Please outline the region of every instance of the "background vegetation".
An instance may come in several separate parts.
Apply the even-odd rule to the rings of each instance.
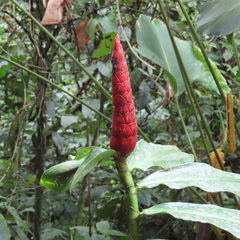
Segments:
[[[139,132],[139,138],[157,144],[176,146],[183,151],[194,155],[195,161],[210,164],[210,153],[220,147],[225,154],[224,171],[239,174],[239,127],[236,128],[237,149],[233,154],[227,147],[226,123],[227,119],[225,100],[227,92],[232,92],[236,126],[239,125],[239,87],[240,83],[238,58],[239,48],[238,17],[229,7],[235,5],[236,12],[240,8],[240,4],[232,0],[226,5],[220,0],[224,12],[231,16],[231,23],[225,26],[226,20],[212,10],[220,25],[215,25],[209,20],[207,10],[211,9],[211,5],[200,8],[205,1],[190,0],[186,1],[79,1],[73,1],[70,9],[65,9],[62,23],[46,26],[52,37],[34,21],[41,22],[45,11],[42,1],[17,1],[23,9],[19,8],[14,1],[4,1],[0,2],[0,176],[0,236],[4,239],[46,239],[128,239],[121,233],[127,233],[126,201],[123,194],[124,188],[119,182],[119,177],[114,165],[110,162],[97,166],[70,191],[58,194],[46,189],[38,183],[45,169],[73,158],[80,149],[90,146],[109,147],[112,105],[110,96],[111,90],[111,53],[107,51],[109,46],[100,46],[105,35],[115,31],[120,34],[128,63],[137,112],[138,124],[143,133]],[[148,215],[141,218],[140,225],[141,239],[238,239],[228,233],[215,230],[208,225],[179,220],[169,215]],[[196,187],[194,195],[188,188],[180,189],[171,189],[164,184],[153,188],[141,188],[138,193],[140,210],[164,202],[206,202],[233,209],[239,209],[239,197],[226,192],[216,195],[212,195]],[[135,168],[132,173],[136,181],[155,171],[157,166],[144,171]],[[168,23],[176,42],[176,48],[172,48],[171,39],[165,24]],[[209,69],[204,53],[210,58],[213,73]],[[204,36],[197,38],[190,24]],[[159,2],[164,6],[167,19],[165,18]],[[21,65],[16,66],[4,58]],[[180,51],[180,59],[177,55],[176,49]],[[205,51],[201,51],[201,43]]]

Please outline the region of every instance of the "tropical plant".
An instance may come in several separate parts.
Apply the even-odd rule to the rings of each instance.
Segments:
[[[240,183],[239,168],[239,135],[237,101],[239,82],[238,42],[237,37],[238,24],[237,17],[238,1],[211,0],[201,4],[197,26],[199,33],[218,37],[214,42],[207,36],[200,38],[195,27],[198,10],[197,1],[145,1],[110,1],[82,2],[60,1],[54,6],[54,0],[48,1],[46,12],[41,3],[29,3],[11,0],[11,4],[3,1],[0,6],[1,13],[0,30],[3,34],[7,26],[9,32],[0,36],[0,79],[3,83],[0,90],[4,93],[0,103],[2,111],[0,136],[2,153],[0,165],[2,194],[1,198],[0,231],[1,239],[74,239],[142,239],[157,238],[180,239],[206,239],[203,233],[213,234],[211,239],[240,239],[239,187]],[[128,74],[128,69],[134,96],[140,140],[136,144],[136,131],[135,111],[122,111],[121,104],[125,102],[133,107]],[[113,79],[121,82],[112,85],[114,110],[112,133],[111,132],[112,97],[109,91],[110,87],[112,48],[113,52]],[[120,34],[128,64],[128,68],[118,39],[117,48],[113,49],[116,33]],[[50,5],[57,15],[46,15]],[[130,133],[131,147],[124,148]],[[187,220],[187,225],[176,219]],[[62,16],[65,11],[67,20]],[[121,49],[121,55],[115,49]],[[194,226],[189,222],[197,222]],[[51,190],[47,191],[41,185]],[[77,22],[77,27],[72,26]]]

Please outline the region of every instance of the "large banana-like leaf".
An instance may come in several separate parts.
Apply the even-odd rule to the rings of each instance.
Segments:
[[[200,7],[200,12],[197,27],[199,33],[203,35],[212,35],[210,36],[219,35],[227,35],[234,32],[240,28],[239,14],[240,12],[240,1],[238,0],[209,0]]]
[[[145,57],[151,61],[161,66],[164,70],[169,79],[174,90],[175,94],[179,95],[186,90],[179,65],[166,27],[160,20],[156,19],[150,20],[146,15],[141,15],[138,20],[136,26],[136,32],[138,47],[137,51]],[[185,67],[186,71],[191,82],[195,81],[199,81],[199,84],[210,90],[218,91],[217,87],[213,78],[209,71],[206,67],[206,63],[200,51],[196,51],[198,47],[194,47],[190,42],[181,40],[177,38],[175,38],[176,43]],[[225,79],[222,77],[217,79],[225,94],[229,91]],[[220,72],[215,66],[214,70],[217,76],[221,76]]]

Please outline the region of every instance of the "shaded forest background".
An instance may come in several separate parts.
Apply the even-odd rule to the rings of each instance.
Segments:
[[[219,148],[225,153],[224,170],[230,172],[239,173],[239,136],[240,76],[238,55],[240,42],[238,28],[220,34],[207,32],[199,27],[199,32],[203,34],[201,41],[209,58],[214,66],[219,82],[218,88],[207,68],[206,64],[185,15],[176,1],[163,1],[172,33],[176,37],[179,48],[186,65],[196,60],[197,67],[188,70],[193,90],[205,123],[197,122],[195,114],[199,115],[181,76],[174,52],[168,48],[170,42],[158,1],[81,1],[67,1],[63,10],[63,19],[57,24],[44,26],[69,52],[64,51],[57,42],[35,23],[34,18],[41,23],[45,12],[44,1],[16,1],[30,14],[28,15],[16,6],[13,1],[4,1],[0,2],[0,55],[20,64],[23,69],[0,58],[0,217],[0,235],[5,232],[10,233],[12,239],[128,239],[120,234],[126,230],[125,200],[117,172],[113,164],[99,165],[78,184],[73,191],[57,194],[41,186],[39,182],[44,171],[52,166],[72,158],[80,148],[91,146],[109,147],[112,108],[111,97],[111,54],[108,45],[101,46],[109,33],[118,32],[121,38],[128,63],[137,114],[138,124],[143,133],[139,133],[139,138],[159,144],[176,146],[183,151],[194,155],[198,162],[210,163],[210,153]],[[175,219],[170,214],[142,217],[140,224],[144,229],[141,239],[220,239],[216,233],[204,225],[207,232],[205,236],[200,236],[202,225]],[[160,202],[188,201],[193,196],[185,189],[175,190],[162,185],[152,189],[140,189],[138,193],[140,208],[150,207]],[[230,90],[233,97],[233,106],[236,124],[236,149],[232,152],[228,149],[225,97]],[[198,189],[200,202],[204,199],[221,206],[239,210],[239,197],[224,193],[220,197],[210,196],[204,191]],[[193,26],[197,27],[201,4],[208,1],[182,1]],[[162,45],[166,55],[165,59],[152,58],[152,51],[160,49]],[[154,170],[146,172],[134,170],[133,175],[136,181]],[[47,79],[49,83],[31,73],[33,72]],[[80,64],[73,61],[68,52],[76,58]],[[114,229],[119,230],[111,234],[105,230]],[[238,239],[224,234],[225,239]]]

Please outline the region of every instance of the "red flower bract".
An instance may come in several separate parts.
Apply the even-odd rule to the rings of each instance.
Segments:
[[[125,157],[131,153],[134,149],[136,145],[137,139],[137,124],[136,119],[135,108],[133,100],[132,92],[128,70],[128,68],[119,36],[117,35],[115,39],[113,52],[112,59],[113,70],[112,77],[112,95],[114,108],[113,109],[113,118],[112,133],[110,143],[110,147],[116,151],[117,151],[119,155]]]

